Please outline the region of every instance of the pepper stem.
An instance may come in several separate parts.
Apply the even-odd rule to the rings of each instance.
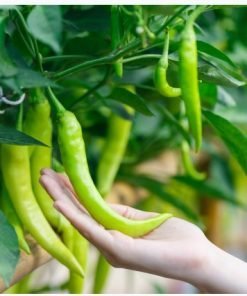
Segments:
[[[30,90],[30,95],[29,99],[31,104],[34,104],[39,103],[45,100],[46,99],[41,89],[39,88],[35,88]]]
[[[48,86],[47,90],[51,104],[53,105],[56,110],[57,114],[57,116],[59,116],[65,112],[66,110],[56,97],[53,92],[51,88],[49,87]]]
[[[166,59],[166,60],[168,59],[169,43],[169,31],[167,28],[165,31],[164,41],[164,45],[163,49],[162,58]]]
[[[16,127],[18,131],[22,131],[23,127],[23,103],[21,103],[19,107],[18,117],[17,120]]]
[[[165,30],[164,43],[163,52],[159,62],[162,67],[167,68],[168,66],[168,59],[169,43],[169,30],[167,29]]]
[[[202,6],[198,6],[191,14],[188,19],[186,26],[193,26],[194,23],[197,17],[199,17],[200,14],[207,10],[207,6],[205,5],[200,5]]]

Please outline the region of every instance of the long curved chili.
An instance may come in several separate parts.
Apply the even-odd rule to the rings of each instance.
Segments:
[[[77,259],[81,267],[86,271],[88,255],[88,249],[89,245],[87,240],[79,233],[77,229],[73,229],[73,233],[71,249],[72,252]],[[80,294],[83,292],[85,279],[73,272],[70,272],[70,275],[68,283],[68,289],[71,294]]]
[[[32,190],[28,147],[26,146],[3,144],[1,149],[2,171],[5,184],[10,197],[16,211],[20,219],[24,226],[41,246],[55,258],[70,269],[83,276],[83,271],[74,256],[62,242],[55,233],[45,218],[36,200]],[[21,130],[21,120],[19,120],[18,129]]]
[[[205,179],[206,175],[203,173],[197,171],[192,162],[192,160],[190,154],[190,149],[189,145],[186,141],[182,141],[181,146],[181,155],[182,161],[185,171],[186,174],[193,178],[198,179],[196,180],[201,180]]]
[[[92,217],[107,229],[114,229],[133,237],[143,236],[160,225],[173,215],[167,213],[158,215],[156,217],[146,220],[130,220],[118,214],[105,203],[97,189],[90,175],[86,156],[85,147],[80,124],[73,113],[66,110],[56,98],[50,89],[49,90],[50,97],[57,110],[57,120],[58,140],[62,159],[65,170],[74,188],[79,200],[92,216]]]
[[[170,85],[167,80],[168,59],[169,43],[169,31],[167,30],[165,34],[164,45],[163,52],[161,57],[155,68],[154,75],[154,83],[157,90],[160,94],[166,97],[177,97],[181,95],[181,89],[170,86]]]
[[[55,228],[57,232],[62,233],[68,228],[67,232],[71,232],[72,228],[71,224],[53,207],[53,201],[41,185],[39,181],[41,168],[46,168],[51,166],[52,152],[52,124],[50,116],[50,105],[49,103],[40,89],[33,90],[29,99],[30,104],[26,113],[26,117],[24,123],[24,132],[46,144],[49,147],[41,146],[29,146],[31,177],[33,191],[40,207],[49,223]]]
[[[198,68],[197,47],[196,36],[193,27],[195,18],[203,11],[203,8],[198,8],[191,14],[186,24],[181,36],[181,41],[179,51],[179,65],[180,83],[182,94],[182,98],[185,104],[186,113],[188,118],[189,126],[195,142],[195,150],[197,151],[200,149],[202,140],[202,130],[201,107],[200,96],[199,92],[198,79],[198,73],[197,66]]]

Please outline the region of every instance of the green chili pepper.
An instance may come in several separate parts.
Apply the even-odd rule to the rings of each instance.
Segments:
[[[29,274],[27,275],[15,284],[6,290],[5,289],[4,294],[29,294],[30,292],[30,279],[32,274]]]
[[[1,208],[10,224],[14,227],[16,234],[18,238],[19,247],[28,254],[32,253],[31,252],[27,242],[26,242],[25,238],[22,224],[14,208],[7,191],[3,181],[2,179],[1,195],[0,200],[0,208]]]
[[[181,95],[181,89],[179,88],[175,88],[170,86],[167,80],[168,59],[169,43],[169,31],[166,31],[164,42],[164,44],[163,53],[161,58],[156,66],[154,74],[154,80],[155,86],[158,92],[162,95],[166,97],[177,97]]]
[[[88,253],[88,241],[76,230],[78,229],[73,229],[73,234],[71,250],[74,255],[77,259],[81,267],[85,270],[86,270],[87,261]],[[71,294],[81,294],[83,291],[84,285],[84,281],[85,279],[79,276],[73,272],[70,272],[70,276],[68,284],[68,289]]]
[[[49,222],[59,233],[63,233],[67,227],[69,228],[66,235],[72,230],[72,226],[53,206],[53,201],[41,185],[39,181],[41,168],[46,168],[51,166],[52,147],[51,149],[52,141],[52,124],[50,116],[50,105],[41,90],[37,89],[32,91],[32,93],[29,99],[30,105],[25,117],[24,130],[27,134],[48,145],[48,147],[40,146],[29,146],[30,158],[30,165],[33,191],[38,203],[46,218]]]
[[[129,137],[132,125],[132,121],[124,119],[112,113],[109,120],[108,127],[108,132],[106,140],[99,163],[97,170],[97,188],[101,194],[104,199],[107,196],[111,189],[118,170],[125,152]],[[96,266],[96,270],[94,280],[93,289],[93,293],[101,293],[105,285],[110,269],[110,265],[100,253]],[[134,115],[134,110],[127,106],[125,106],[128,112]],[[134,87],[130,86],[125,86],[128,90],[134,92]]]
[[[119,46],[121,41],[120,22],[120,13],[119,6],[115,5],[112,5],[111,8],[111,36],[112,50],[116,50]],[[121,77],[123,76],[123,69],[122,58],[117,61],[114,64],[115,71],[118,76]]]
[[[97,171],[97,187],[101,195],[104,197],[108,194],[112,187],[115,178],[123,157],[128,141],[130,132],[132,125],[132,121],[124,119],[113,113],[110,117],[108,127],[108,133],[107,137],[100,160]],[[130,114],[134,114],[134,110],[130,107],[126,106],[125,107]]]
[[[93,294],[101,294],[104,288],[109,274],[110,268],[111,267],[109,263],[107,261],[104,256],[100,254],[100,255],[97,262],[96,267],[94,278],[93,290]]]
[[[205,179],[206,175],[203,173],[198,172],[195,168],[192,162],[190,155],[190,149],[189,144],[185,141],[183,141],[181,145],[181,155],[183,164],[186,174],[198,180],[202,180]]]
[[[90,175],[86,156],[84,140],[83,140],[81,127],[74,114],[64,109],[64,108],[56,98],[49,88],[49,95],[57,110],[58,124],[58,138],[62,160],[66,172],[74,188],[79,200],[92,216],[92,217],[107,229],[114,229],[133,237],[141,236],[151,231],[160,225],[166,220],[172,216],[171,214],[162,214],[147,220],[137,221],[128,219],[118,214],[105,203],[95,186],[93,181]]]
[[[1,151],[2,168],[3,178],[8,192],[17,213],[24,226],[42,247],[47,251],[55,258],[72,270],[81,275],[83,275],[83,271],[75,258],[69,250],[63,244],[57,236],[45,218],[37,203],[32,190],[30,170],[28,147],[26,146],[22,146],[3,144]],[[21,130],[22,112],[20,112],[18,123],[18,129]]]
[[[88,243],[86,239],[74,228],[68,230],[71,230],[69,231],[65,231],[64,236],[64,241],[66,245],[74,255],[77,259],[79,263],[84,271],[86,270],[87,261],[88,249]],[[66,286],[71,294],[81,294],[83,291],[85,278],[83,278],[79,276],[75,273],[71,271],[70,270],[70,275],[69,280]],[[55,160],[56,168],[58,165],[59,172],[65,173],[64,172],[64,168],[61,163],[54,159],[52,160]]]
[[[198,81],[198,73],[197,68],[198,64],[197,57],[197,49],[196,36],[193,28],[194,20],[202,10],[200,8],[195,10],[190,16],[188,20],[182,33],[180,46],[179,51],[179,64],[180,82],[182,94],[182,98],[185,104],[186,112],[188,119],[190,129],[195,141],[195,149],[197,152],[200,148],[202,140],[202,130],[201,107],[200,96],[199,92]]]

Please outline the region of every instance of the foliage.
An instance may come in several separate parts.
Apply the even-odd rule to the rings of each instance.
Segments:
[[[64,106],[74,112],[83,128],[90,171],[94,178],[102,147],[106,136],[109,116],[113,112],[122,117],[133,122],[133,128],[125,156],[120,169],[118,178],[132,185],[144,188],[153,196],[170,204],[196,223],[201,223],[200,213],[188,205],[186,201],[166,190],[170,183],[176,178],[178,188],[184,184],[196,192],[198,199],[204,195],[227,202],[246,210],[246,205],[238,200],[232,180],[235,176],[223,172],[231,172],[228,161],[231,157],[235,158],[245,173],[247,172],[246,145],[246,114],[247,102],[244,98],[246,94],[246,78],[247,66],[245,53],[247,34],[244,24],[247,7],[237,7],[205,6],[205,12],[199,17],[195,27],[197,38],[199,86],[203,113],[203,145],[202,152],[208,156],[209,160],[205,169],[209,176],[206,180],[199,181],[184,175],[182,167],[178,167],[178,175],[164,182],[148,175],[138,174],[136,168],[145,161],[155,158],[165,151],[171,150],[176,154],[180,151],[182,140],[191,143],[191,136],[186,125],[182,124],[186,119],[181,111],[181,98],[164,98],[156,90],[153,81],[154,68],[161,56],[164,36],[164,29],[169,27],[170,37],[168,80],[172,86],[179,87],[179,63],[178,52],[182,30],[187,19],[194,6],[131,6],[120,6],[121,16],[121,39],[117,49],[111,50],[110,6],[79,5],[61,6],[28,6],[0,6],[0,85],[4,96],[13,101],[23,93],[29,94],[33,88],[41,88],[45,91],[50,85]],[[16,130],[15,125],[17,106],[9,105],[1,100],[0,131],[0,143],[24,145],[45,145],[40,142]],[[18,256],[17,241],[2,213],[1,221],[10,232],[9,246],[1,246],[0,273],[7,283],[11,279]],[[220,182],[214,183],[209,175],[219,164],[219,158],[222,168]],[[119,77],[115,74],[113,64],[120,59],[123,63],[123,77]],[[57,137],[54,129],[53,140],[53,156],[59,160]],[[127,112],[123,105],[131,106],[136,112],[134,117]],[[122,87],[130,84],[136,88],[136,95]],[[3,251],[8,249],[11,254],[7,254],[5,259],[10,258],[3,264],[1,260]],[[29,103],[28,98],[24,103],[25,110]]]

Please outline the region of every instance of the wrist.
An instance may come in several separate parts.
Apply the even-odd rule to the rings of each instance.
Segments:
[[[193,285],[197,287],[200,291],[208,293],[247,293],[247,265],[246,263],[231,255],[216,246],[207,240],[207,242],[205,245],[205,251],[201,258],[197,258],[196,263],[193,270],[193,276],[189,282]]]
[[[219,249],[214,245],[205,237],[204,241],[199,244],[201,245],[196,246],[196,250],[194,253],[189,267],[190,271],[186,273],[185,280],[203,292],[207,292],[211,290],[212,277],[215,276],[217,277],[217,273],[214,273],[215,269],[218,265],[219,257],[219,253],[220,249]]]
[[[205,244],[204,254],[198,259],[198,263],[195,267],[194,273],[195,275],[193,281],[192,279],[192,284],[197,287],[200,291],[204,292],[208,292],[211,291],[211,287],[214,275],[215,276],[217,277],[216,267],[220,264],[219,259],[218,248],[209,241],[207,240]]]

